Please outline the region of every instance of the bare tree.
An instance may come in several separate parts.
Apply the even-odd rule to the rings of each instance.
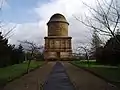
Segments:
[[[32,41],[28,41],[27,40],[23,41],[18,41],[21,42],[22,46],[23,44],[24,46],[25,51],[30,52],[30,55],[33,59],[34,57],[34,52],[35,54],[37,50],[43,49],[43,46],[39,46]],[[29,68],[31,61],[31,59],[29,59],[28,62],[27,73],[29,73]]]
[[[108,2],[105,0],[96,0],[96,8],[92,8],[92,7],[83,2],[83,3],[87,8],[88,6],[88,9],[91,14],[92,15],[84,15],[85,17],[84,21],[82,18],[76,17],[75,18],[79,21],[86,26],[92,28],[90,29],[94,30],[101,35],[105,35],[107,36],[114,37],[118,40],[116,41],[120,43],[120,41],[116,38],[116,34],[120,28],[119,25],[120,27],[120,1],[118,0],[110,0],[110,2]]]
[[[85,53],[85,59],[87,60],[88,66],[89,68],[89,55],[90,49],[89,45],[82,45],[84,46],[80,46],[77,48],[77,52],[78,51],[81,53]]]

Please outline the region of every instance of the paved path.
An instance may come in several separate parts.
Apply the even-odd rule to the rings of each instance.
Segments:
[[[68,74],[71,80],[74,84],[78,90],[119,90],[113,87],[109,84],[103,80],[89,73],[88,72],[81,69],[77,67],[72,65],[72,64],[65,62],[63,62],[64,66],[65,67]]]
[[[64,67],[63,66],[60,62],[57,62],[53,68],[52,71],[49,76],[45,84],[44,85],[44,90],[75,90],[75,89],[68,76],[66,72]]]
[[[40,84],[42,83],[43,84],[46,79],[47,78],[49,74],[52,69],[53,65],[54,67],[55,62],[48,62],[47,64],[34,71],[30,72],[30,73],[25,75],[18,79],[14,80],[15,81],[8,83],[10,84],[7,84],[3,90],[40,90]]]
[[[20,78],[13,81],[6,85],[4,89],[2,90],[41,90],[43,89],[40,89],[40,84],[45,84],[43,85],[44,89],[43,90],[71,90],[75,90],[73,84],[72,84],[73,82],[77,89],[78,90],[119,90],[113,87],[109,84],[103,80],[93,75],[88,72],[81,69],[75,66],[74,66],[67,62],[62,62],[62,64],[54,62],[47,62],[49,63],[40,68],[23,76]],[[46,83],[43,82],[45,82],[46,79]],[[64,68],[63,66],[64,64]],[[70,77],[70,79],[68,78]],[[69,74],[69,77],[68,76]]]

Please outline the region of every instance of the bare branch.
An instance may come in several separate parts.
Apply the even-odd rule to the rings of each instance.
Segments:
[[[12,27],[8,32],[3,35],[5,37],[7,37],[16,27],[16,25]]]
[[[115,25],[113,31],[114,33],[118,24],[118,22],[120,18],[120,16],[118,12],[117,13],[117,19],[115,23]]]
[[[84,20],[82,20],[74,16],[76,20],[77,20],[86,26],[92,28],[94,30],[96,30],[100,35],[104,34],[102,35],[112,36],[110,37],[115,37],[116,33],[116,27],[117,29],[120,23],[120,8],[114,0],[111,0],[109,4],[106,0],[102,0],[102,5],[100,1],[99,3],[99,0],[96,0],[97,2],[97,9],[93,8],[85,3],[83,1],[82,3],[89,8],[90,9],[88,9],[92,16],[93,17],[87,16],[85,14],[86,19]],[[101,31],[102,33],[102,34],[100,33]]]

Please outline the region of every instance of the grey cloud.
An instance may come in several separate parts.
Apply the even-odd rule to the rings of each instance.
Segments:
[[[25,40],[34,41],[34,42],[39,44],[43,44],[43,42],[44,32],[45,32],[42,26],[39,26],[39,23],[28,23],[20,25],[16,28],[16,29],[13,36],[10,38],[10,43],[17,44],[15,43],[19,43],[18,40],[22,41]]]

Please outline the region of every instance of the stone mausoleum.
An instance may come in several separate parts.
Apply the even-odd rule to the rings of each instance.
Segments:
[[[72,55],[72,51],[71,42],[72,37],[69,37],[68,34],[68,26],[69,24],[66,19],[62,14],[56,13],[58,14],[54,14],[50,19],[47,24],[48,28],[48,33],[47,37],[44,37],[45,41],[44,55],[44,59],[47,60],[71,60]]]

